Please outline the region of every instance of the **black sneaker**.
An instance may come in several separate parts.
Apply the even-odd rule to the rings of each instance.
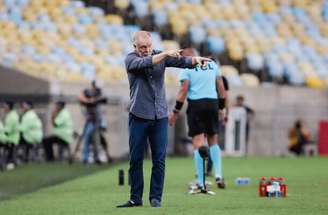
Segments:
[[[134,201],[130,200],[128,202],[121,205],[118,205],[117,208],[121,208],[134,207],[142,206],[142,203],[135,203]]]
[[[102,165],[102,162],[98,159],[96,159],[95,162],[96,165]]]
[[[155,199],[151,199],[150,203],[151,207],[161,207],[161,202],[159,200]]]
[[[216,178],[216,183],[218,188],[221,189],[225,189],[226,187],[226,185],[223,178]]]

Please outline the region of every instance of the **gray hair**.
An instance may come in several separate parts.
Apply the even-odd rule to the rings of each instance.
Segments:
[[[151,36],[150,32],[146,31],[138,31],[136,32],[135,32],[132,38],[132,43],[135,44],[135,43],[138,39],[138,38],[147,36],[151,38]]]

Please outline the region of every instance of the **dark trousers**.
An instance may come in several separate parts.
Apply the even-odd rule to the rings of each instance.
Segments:
[[[107,161],[107,162],[111,162],[113,161],[110,155],[109,154],[108,149],[109,151],[108,147],[108,143],[103,132],[105,131],[100,131],[100,143],[106,155]]]
[[[152,169],[150,187],[149,200],[154,199],[161,201],[163,190],[165,171],[165,164],[166,150],[168,139],[168,119],[166,118],[154,120],[147,120],[139,118],[130,114],[129,117],[129,140],[130,162],[129,174],[131,186],[130,195],[130,199],[138,203],[142,203],[142,198],[144,185],[143,168],[144,150],[147,143],[147,138],[149,141],[152,158]]]
[[[305,144],[302,144],[298,143],[294,145],[289,148],[289,151],[296,154],[298,156],[303,155],[304,153],[304,149],[303,151],[304,145]]]
[[[69,158],[70,160],[71,154],[69,146],[69,145],[67,142],[60,138],[55,135],[51,135],[43,139],[43,145],[45,152],[45,157],[46,161],[53,161],[55,160],[54,156],[53,147],[56,143],[59,147],[59,159],[62,160],[63,158],[63,153],[64,149],[66,149],[68,150]]]
[[[6,163],[12,163],[16,164],[16,145],[11,143],[12,144],[7,144],[6,148],[7,152],[7,158]]]
[[[5,169],[6,164],[11,163],[17,164],[16,163],[16,148],[15,144],[7,143],[0,143],[0,168],[1,170]]]
[[[24,148],[23,149],[23,158],[24,162],[28,163],[30,160],[31,154],[32,156],[32,160],[34,161],[38,160],[39,152],[38,154],[39,143],[28,143],[23,136],[24,135],[21,135],[20,142],[20,147]]]

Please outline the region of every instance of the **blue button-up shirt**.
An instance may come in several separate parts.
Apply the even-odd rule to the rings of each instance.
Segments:
[[[166,100],[164,80],[165,68],[168,67],[193,68],[191,57],[179,57],[181,58],[167,57],[158,64],[154,65],[152,63],[152,56],[141,57],[135,52],[130,52],[125,59],[126,70],[127,70],[130,88],[130,95],[129,112],[138,117],[151,120],[164,118],[168,116],[168,109]],[[153,50],[152,55],[155,55],[161,53],[161,51]]]

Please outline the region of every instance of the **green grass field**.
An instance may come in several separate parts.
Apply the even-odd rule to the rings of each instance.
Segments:
[[[109,167],[105,165],[101,166],[91,165],[87,167],[79,163],[76,163],[72,165],[65,163],[56,162],[51,164],[47,163],[41,163],[39,164],[35,163],[27,165],[20,166],[13,171],[0,172],[0,201],[5,199],[14,198],[19,195],[29,192],[35,191],[41,188],[51,186],[57,184],[83,176],[91,174]]]
[[[169,158],[167,162],[165,189],[161,208],[150,208],[148,201],[150,162],[146,161],[144,168],[145,176],[144,207],[139,208],[117,209],[116,205],[125,202],[128,198],[129,186],[118,186],[118,169],[122,168],[127,172],[127,164],[123,164],[86,176],[49,187],[0,202],[0,215],[18,215],[22,214],[41,215],[56,214],[60,215],[107,214],[198,214],[285,214],[328,214],[328,158],[224,158],[223,163],[227,186],[227,190],[218,190],[215,186],[211,189],[216,192],[216,196],[194,195],[187,195],[187,184],[194,178],[193,163],[191,158],[185,159]],[[287,178],[288,190],[288,197],[284,199],[258,198],[256,179],[262,176],[283,176]],[[234,185],[234,179],[239,176],[250,177],[252,180],[250,185],[242,186]],[[22,186],[23,182],[17,185]],[[213,181],[213,178],[208,178]]]

